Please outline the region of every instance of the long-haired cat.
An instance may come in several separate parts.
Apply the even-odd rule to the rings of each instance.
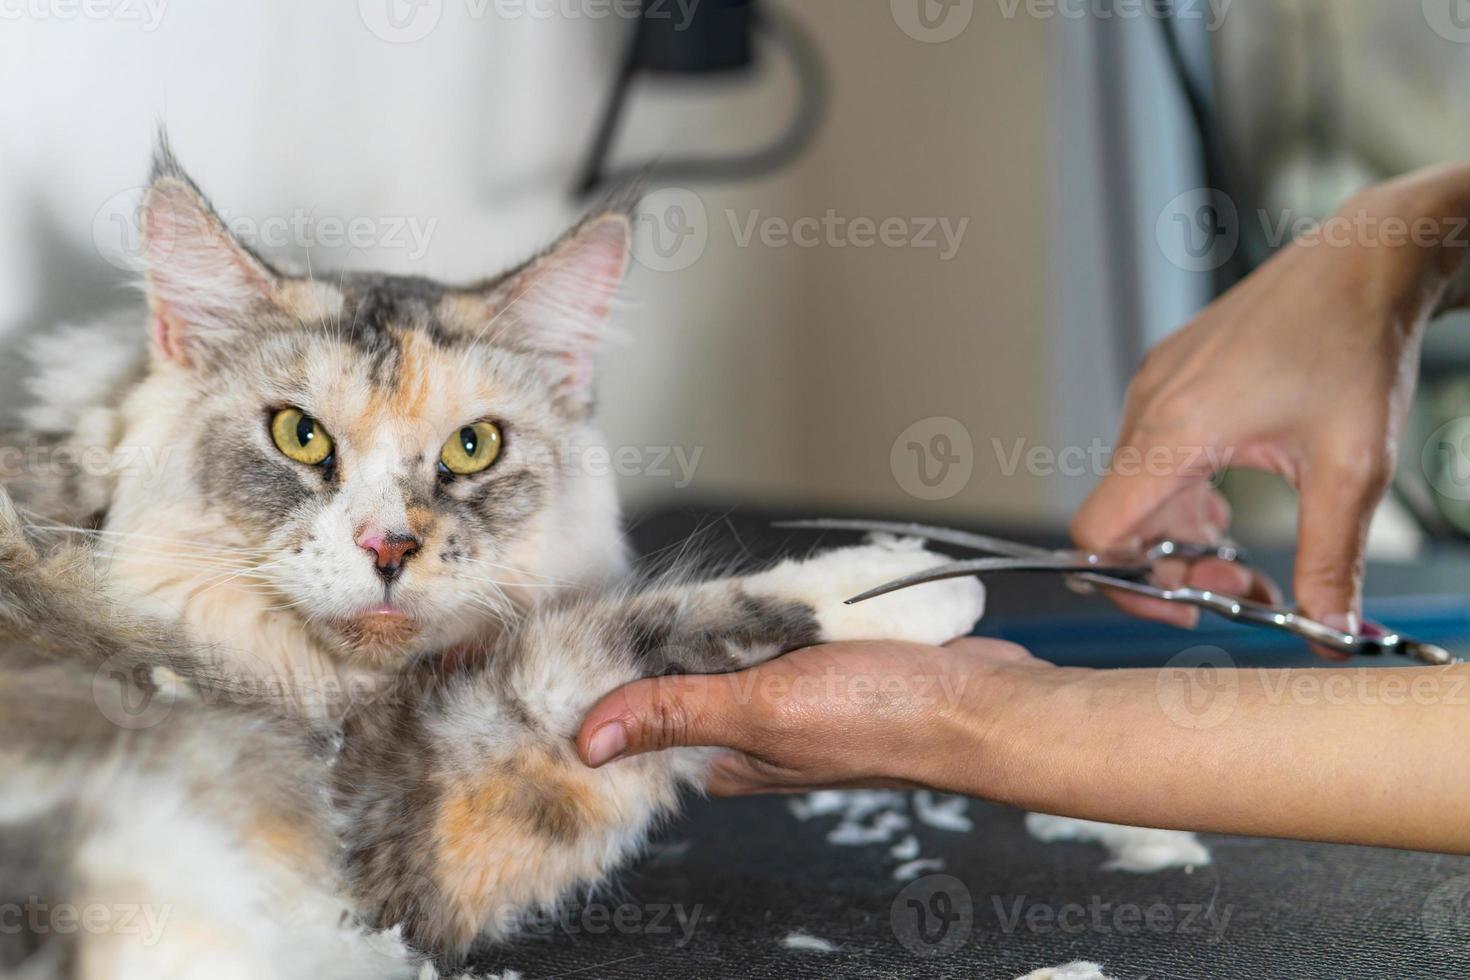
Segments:
[[[519,920],[603,879],[637,850],[652,822],[675,807],[680,786],[700,786],[706,754],[688,749],[634,758],[593,771],[579,763],[572,742],[585,710],[614,686],[667,671],[729,672],[817,641],[887,638],[938,643],[966,633],[982,613],[983,591],[973,580],[942,583],[850,608],[842,597],[941,560],[912,542],[882,541],[719,581],[631,578],[610,478],[577,465],[601,441],[590,421],[594,353],[629,258],[629,218],[618,209],[592,215],[542,256],[499,278],[459,288],[408,277],[287,275],[235,239],[164,147],[141,211],[147,315],[53,334],[37,347],[33,406],[0,463],[19,510],[0,494],[0,904],[25,928],[0,931],[0,971],[22,976],[150,977],[415,976],[425,955],[454,960],[474,943],[512,936]]]

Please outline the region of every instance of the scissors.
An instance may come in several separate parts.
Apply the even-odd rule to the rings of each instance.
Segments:
[[[847,600],[851,605],[934,581],[1002,573],[1048,573],[1068,576],[1068,582],[1086,593],[1103,588],[1208,610],[1229,620],[1291,633],[1321,646],[1352,655],[1371,656],[1396,655],[1415,659],[1429,665],[1444,666],[1462,662],[1443,648],[1408,637],[1375,623],[1365,622],[1356,634],[1344,632],[1288,609],[1194,587],[1162,588],[1147,581],[1159,561],[1171,558],[1188,562],[1213,559],[1244,565],[1246,556],[1235,544],[1204,545],[1163,540],[1144,547],[1095,552],[1045,549],[990,536],[916,524],[855,520],[818,520],[778,522],[776,527],[821,531],[847,531],[915,537],[993,556],[951,563],[888,583]]]

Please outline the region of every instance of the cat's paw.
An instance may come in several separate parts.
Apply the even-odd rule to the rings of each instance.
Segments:
[[[876,537],[868,544],[831,551],[806,560],[788,560],[754,577],[748,584],[757,591],[805,603],[815,609],[824,642],[886,639],[938,645],[968,634],[985,613],[985,589],[976,578],[962,578],[927,584],[848,606],[844,600],[891,581],[949,563],[951,559],[925,549],[923,540]]]

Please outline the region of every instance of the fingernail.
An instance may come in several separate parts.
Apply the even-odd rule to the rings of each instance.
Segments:
[[[1353,613],[1328,614],[1320,619],[1322,624],[1353,637],[1359,636],[1361,621],[1357,614]],[[1320,644],[1312,644],[1313,648],[1321,655],[1333,661],[1346,662],[1352,660],[1352,655],[1345,651]]]
[[[621,755],[628,747],[627,735],[621,723],[615,721],[606,723],[595,730],[589,742],[589,764],[594,768],[602,766]]]

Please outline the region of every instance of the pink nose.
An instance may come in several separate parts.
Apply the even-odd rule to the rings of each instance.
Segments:
[[[365,550],[373,553],[377,570],[384,580],[391,583],[399,574],[403,565],[418,551],[421,545],[420,539],[411,533],[367,531],[356,542]]]

